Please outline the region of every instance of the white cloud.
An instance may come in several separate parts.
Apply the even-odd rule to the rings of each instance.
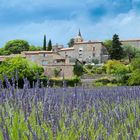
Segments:
[[[110,16],[108,15],[102,18],[102,20],[96,23],[91,20],[86,11],[77,12],[73,11],[70,15],[75,18],[73,18],[61,20],[43,20],[43,22],[34,23],[32,22],[16,25],[5,27],[7,28],[0,27],[1,32],[0,33],[0,43],[1,47],[6,41],[14,39],[24,39],[35,45],[42,45],[43,39],[43,35],[46,34],[47,38],[52,40],[53,43],[57,43],[64,44],[66,45],[70,38],[74,37],[76,36],[79,29],[80,27],[83,37],[87,40],[100,40],[111,39],[113,34],[118,33],[121,39],[140,38],[140,30],[139,26],[140,20],[140,15],[138,14],[137,14],[136,10],[133,9],[127,13],[123,14],[119,14],[115,17]],[[95,4],[95,5],[103,2],[102,0],[96,1],[98,0],[87,0],[85,6]],[[79,5],[77,1],[73,2],[71,2],[71,6],[75,4],[75,5]],[[69,5],[70,1],[66,1],[62,4]],[[40,3],[39,2],[35,1],[34,0],[34,5],[38,5]],[[17,5],[21,3],[19,3],[15,1],[15,5]],[[43,4],[44,0],[39,1]],[[29,5],[31,1],[33,0],[29,0]],[[24,0],[25,3],[28,0]],[[55,0],[51,2],[56,2],[56,0]]]
[[[140,38],[140,30],[139,26],[140,20],[140,16],[135,13],[134,11],[130,11],[129,13],[125,14],[121,14],[114,18],[110,19],[110,17],[105,17],[101,22],[94,24],[88,19],[86,15],[84,16],[79,16],[79,18],[73,20],[67,21],[69,20],[52,20],[46,21],[42,23],[34,23],[23,25],[16,26],[11,29],[10,27],[6,29],[1,30],[1,33],[0,38],[5,41],[7,41],[3,39],[6,38],[7,40],[19,38],[28,40],[31,43],[37,45],[42,44],[43,36],[45,33],[47,36],[49,40],[51,38],[54,43],[62,43],[67,44],[67,43],[71,37],[75,37],[77,33],[79,28],[81,28],[81,31],[84,37],[88,40],[100,40],[111,39],[113,34],[117,33],[118,34],[119,34],[122,39],[125,38]]]

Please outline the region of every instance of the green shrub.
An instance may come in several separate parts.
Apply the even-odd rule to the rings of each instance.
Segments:
[[[81,76],[83,74],[84,70],[82,64],[81,64],[77,61],[76,61],[73,69],[74,75],[79,76]]]
[[[104,66],[104,68],[107,74],[121,75],[127,73],[128,71],[127,67],[119,61],[115,60],[109,60]]]
[[[129,78],[128,81],[128,85],[132,86],[136,85],[140,85],[140,70],[138,69],[135,70],[131,73]]]
[[[105,85],[101,82],[95,82],[94,85],[97,86],[103,86]]]
[[[49,79],[47,77],[43,77],[40,79],[42,83],[42,85],[46,87],[48,83],[48,79],[49,80],[49,86],[54,87],[52,86],[63,87],[63,81],[65,80],[58,78]],[[74,87],[76,84],[80,83],[80,78],[78,77],[74,77],[70,79],[65,79],[66,85],[66,86],[70,87]]]
[[[110,84],[111,85],[117,85],[118,83],[118,81],[113,77],[104,77],[102,78],[101,78],[95,81],[95,85],[96,83],[97,85],[102,83],[103,86],[106,86]]]
[[[101,67],[95,66],[94,66],[91,71],[91,73],[96,74],[100,74],[105,73],[103,67],[99,66]]]
[[[61,70],[55,69],[54,70],[54,76],[56,77],[60,76],[60,74]]]
[[[92,69],[93,67],[93,66],[89,64],[87,65],[86,66],[87,69]]]

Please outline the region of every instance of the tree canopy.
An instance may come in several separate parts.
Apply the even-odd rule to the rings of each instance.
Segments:
[[[130,76],[128,80],[128,85],[132,85],[130,86],[135,85],[140,85],[140,58],[136,58],[132,60],[130,67],[131,72]]]
[[[8,50],[5,50],[5,48],[0,48],[0,55],[10,55],[12,53]]]
[[[121,60],[119,59],[123,58],[123,53],[124,55],[123,50],[123,49],[121,45],[122,45],[120,41],[119,40],[119,36],[116,34],[113,35],[112,43],[112,47],[110,53],[110,58],[112,59]]]
[[[76,61],[73,69],[74,75],[79,76],[81,76],[83,73],[84,72],[82,64],[81,64],[77,61]]]
[[[112,40],[105,40],[103,43],[107,50],[110,55],[112,51]]]
[[[73,47],[74,43],[74,39],[72,37],[68,43],[69,48],[72,47]]]
[[[13,40],[9,41],[5,44],[4,49],[5,51],[9,51],[11,53],[15,54],[19,54],[23,51],[28,51],[29,49],[29,45],[27,41],[23,40],[20,40],[16,39],[18,40]]]
[[[50,39],[48,43],[47,51],[51,51],[52,49],[52,41]]]
[[[123,45],[124,55],[124,57],[127,57],[130,63],[132,59],[136,57],[137,57],[138,54],[140,54],[140,50],[136,48],[131,46],[132,45],[126,44],[127,45]]]
[[[43,46],[43,50],[46,50],[47,49],[46,44],[46,35],[44,35]]]
[[[3,79],[5,74],[10,80],[13,77],[11,76],[16,76],[16,69],[18,72],[18,78],[21,79],[26,78],[31,79],[35,76],[37,75],[41,75],[43,73],[44,69],[36,64],[37,63],[34,63],[26,59],[19,56],[18,56],[11,58],[6,58],[8,59],[4,60],[0,66],[0,78]]]
[[[38,46],[31,45],[29,48],[29,51],[38,51],[42,50],[42,47]]]

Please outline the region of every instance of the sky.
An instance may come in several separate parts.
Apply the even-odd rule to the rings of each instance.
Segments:
[[[10,40],[18,39],[22,39],[27,40],[29,44],[38,46],[38,45],[42,46],[43,42],[43,37],[46,33],[47,40],[51,39],[53,44],[62,44],[66,47],[69,40],[75,37],[78,33],[79,28],[82,35],[85,40],[90,40],[103,41],[108,39],[112,39],[113,34],[118,34],[121,40],[126,39],[140,39],[140,0],[0,0],[0,47],[3,47],[6,42]]]

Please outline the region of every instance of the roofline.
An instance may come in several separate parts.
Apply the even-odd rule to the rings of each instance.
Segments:
[[[72,47],[70,48],[65,48],[58,50],[61,51],[67,51],[74,50],[74,48]]]
[[[119,42],[135,42],[133,41],[137,42],[140,42],[140,39],[130,39],[126,40],[122,40]]]
[[[86,42],[80,42],[74,43],[74,45],[85,44],[91,44],[102,43],[101,41],[90,41]]]
[[[28,55],[33,54],[45,54],[43,53],[51,54],[55,52],[52,51],[25,51],[21,53]]]
[[[39,51],[39,54],[45,53],[50,54],[55,53],[52,51]]]

